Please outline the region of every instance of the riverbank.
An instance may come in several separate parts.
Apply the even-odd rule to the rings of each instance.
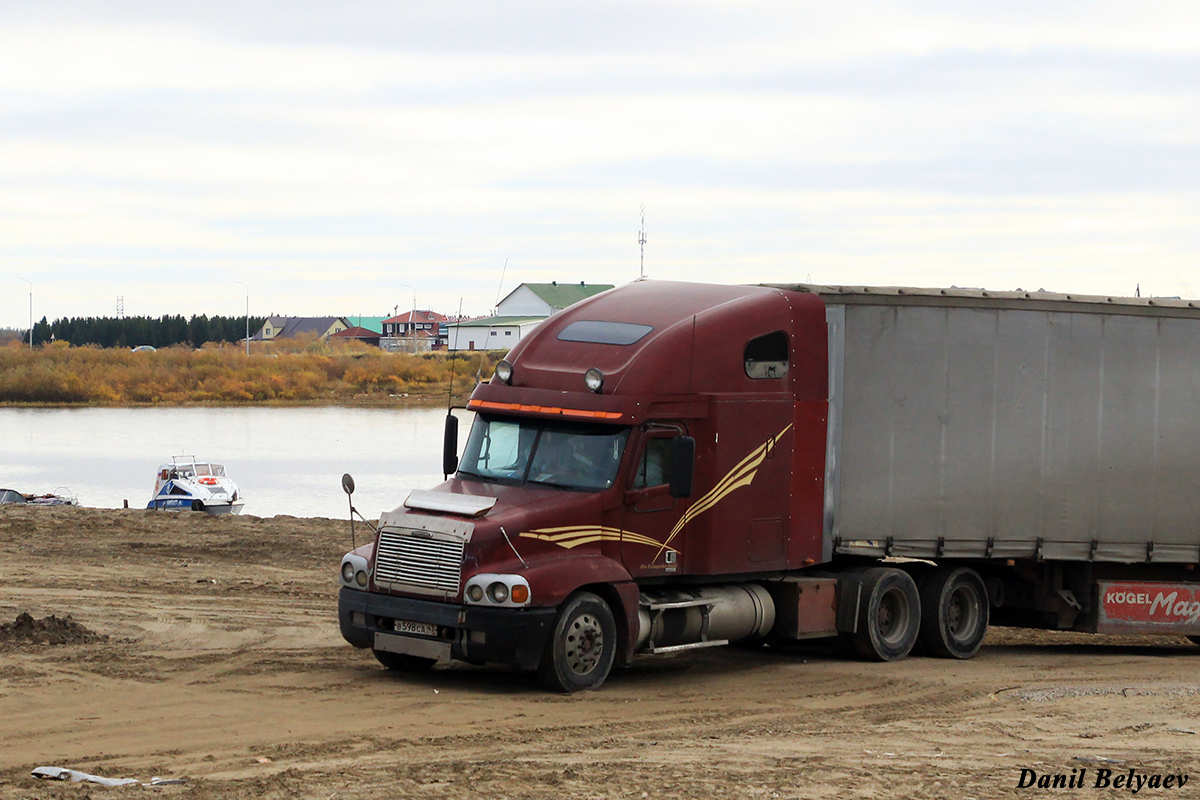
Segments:
[[[1181,637],[1106,637],[994,628],[977,657],[967,662],[916,657],[885,665],[841,659],[828,647],[715,648],[644,659],[614,674],[599,691],[565,696],[545,692],[532,675],[502,668],[444,665],[417,677],[391,673],[341,639],[336,618],[339,559],[351,545],[348,521],[76,508],[0,508],[0,800],[124,797],[123,790],[35,779],[30,771],[45,765],[113,778],[185,780],[150,790],[158,796],[196,800],[248,800],[401,797],[417,800],[467,800],[480,797],[693,800],[854,797],[917,800],[1015,797],[1023,773],[1086,775],[1089,789],[1102,768],[1158,775],[1192,773],[1196,647]]]
[[[465,397],[477,381],[489,378],[502,353],[476,352],[411,354],[386,352],[357,343],[331,345],[314,341],[303,345],[295,343],[259,343],[248,356],[240,347],[210,346],[200,349],[174,347],[148,352],[70,346],[62,342],[32,349],[16,346],[0,347],[0,405],[28,407],[220,405],[274,404],[285,405],[403,405],[445,398],[453,385],[455,397]]]

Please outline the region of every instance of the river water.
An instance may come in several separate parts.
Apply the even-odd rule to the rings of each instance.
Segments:
[[[411,489],[432,487],[443,479],[440,472],[444,408],[392,409],[329,407],[282,408],[278,407],[177,407],[157,408],[0,409],[0,488],[12,488],[25,493],[70,492],[83,506],[144,508],[151,497],[157,467],[182,454],[222,463],[246,499],[243,515],[345,518],[348,514],[348,501],[341,488],[341,474],[351,472],[357,485],[353,504],[368,520],[401,504]],[[463,418],[460,436],[464,436],[469,422]]]

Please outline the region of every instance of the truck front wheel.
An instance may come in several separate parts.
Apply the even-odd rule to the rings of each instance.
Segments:
[[[608,676],[614,662],[617,642],[614,616],[608,604],[601,597],[589,592],[579,592],[568,599],[558,611],[552,633],[538,669],[539,678],[548,689],[567,693],[598,688]]]
[[[860,608],[856,632],[850,635],[849,642],[856,653],[864,659],[879,661],[895,661],[907,656],[917,640],[921,615],[919,594],[915,583],[909,574],[900,569],[878,567],[865,570],[862,575]]]
[[[974,569],[942,567],[931,572],[923,579],[920,591],[922,615],[920,641],[928,654],[939,657],[964,659],[972,657],[978,650],[986,634],[989,616],[988,592],[982,579]]]

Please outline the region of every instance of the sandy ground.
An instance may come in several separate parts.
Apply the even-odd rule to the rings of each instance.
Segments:
[[[1138,796],[1200,797],[1200,649],[1183,638],[1127,639],[995,630],[977,658],[965,663],[915,657],[893,665],[845,661],[822,647],[753,650],[722,648],[667,660],[648,659],[614,675],[600,691],[565,697],[544,692],[531,676],[490,668],[440,668],[418,679],[387,673],[369,655],[343,644],[337,630],[335,569],[349,542],[348,522],[289,518],[213,518],[191,513],[5,506],[0,515],[0,798],[113,797],[124,794],[195,798],[731,798],[1129,796],[1128,789],[1093,788],[1098,772],[1191,775],[1184,789],[1143,789]],[[53,765],[116,778],[184,778],[184,785],[116,788],[33,779],[31,769]],[[1022,769],[1084,777],[1082,789],[1017,789]]]

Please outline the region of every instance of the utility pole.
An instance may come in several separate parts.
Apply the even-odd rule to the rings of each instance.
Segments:
[[[405,288],[409,288],[413,293],[413,298],[412,311],[410,315],[409,331],[411,347],[413,353],[417,353],[416,336],[416,326],[415,317],[417,304],[415,288],[404,284],[399,284]]]
[[[245,342],[246,354],[248,357],[250,353],[249,346],[250,337],[249,330],[249,289],[247,284],[241,281],[233,281],[245,287],[246,293],[245,331]]]

